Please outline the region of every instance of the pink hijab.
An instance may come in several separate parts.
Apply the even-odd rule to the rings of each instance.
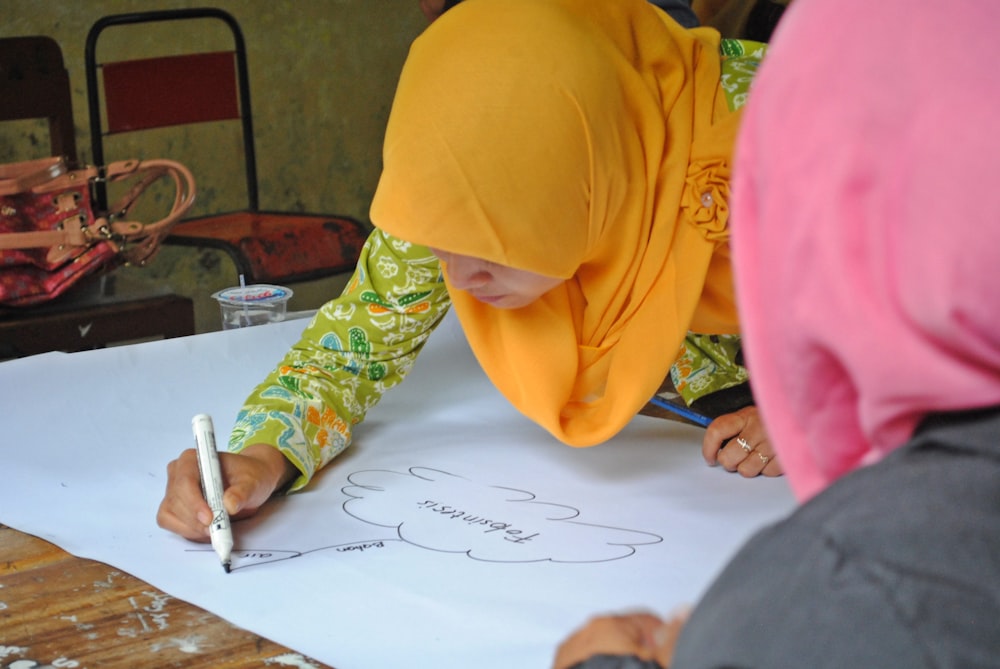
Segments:
[[[744,327],[746,354],[757,401],[797,497],[806,500],[843,474],[876,461],[907,441],[924,415],[932,412],[1000,405],[1000,76],[995,59],[1000,2],[961,0],[942,5],[908,0],[799,0],[788,9],[750,95],[736,152],[732,235],[738,303]]]

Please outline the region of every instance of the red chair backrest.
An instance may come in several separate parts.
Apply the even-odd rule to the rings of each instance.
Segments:
[[[104,16],[94,23],[87,35],[84,64],[90,120],[92,161],[104,165],[104,136],[128,131],[182,125],[192,118],[196,121],[237,119],[242,129],[243,152],[248,209],[255,212],[259,206],[256,162],[246,49],[242,31],[232,15],[222,9],[201,7],[158,10]],[[213,51],[102,63],[97,60],[97,43],[106,29],[162,22],[182,23],[193,19],[211,19],[220,21],[227,27],[233,42],[233,51]],[[96,190],[98,204],[106,203],[106,194],[100,186]]]
[[[209,121],[238,119],[240,114],[236,76],[235,57],[233,52],[212,52],[105,63],[102,66],[107,134]]]

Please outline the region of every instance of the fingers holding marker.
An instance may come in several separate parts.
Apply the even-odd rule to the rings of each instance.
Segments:
[[[756,444],[749,439],[741,434],[727,441],[717,455],[718,463],[730,472],[737,471],[741,465],[745,462],[756,447]]]
[[[736,471],[746,477],[753,477],[761,475],[768,476],[777,476],[781,475],[782,471],[776,456],[770,448],[770,444],[763,444],[746,455],[745,459],[737,466]]]
[[[756,407],[750,406],[729,414],[720,415],[707,429],[703,442],[703,456],[708,464],[713,465],[717,464],[732,472],[737,472],[746,477],[767,476],[778,476],[783,473],[767,434],[759,417]]]
[[[167,490],[157,512],[157,523],[161,527],[191,540],[206,541],[209,535],[208,528],[212,516],[211,511],[202,493],[196,453],[195,449],[187,449],[175,460],[170,462],[167,467]]]
[[[783,473],[772,446],[766,438],[756,442],[741,434],[733,439],[729,440],[719,454],[718,459],[719,463],[729,471],[736,472],[745,477],[750,478],[761,475],[768,476],[778,476]]]
[[[728,471],[735,471],[753,450],[767,441],[767,436],[759,420],[756,419],[756,409],[751,406],[736,412],[721,415],[707,428],[703,441],[703,455],[708,463],[721,465]]]
[[[708,465],[713,466],[723,464],[719,457],[729,441],[738,434],[742,426],[742,422],[734,414],[725,414],[715,419],[706,429],[702,443],[703,457]]]

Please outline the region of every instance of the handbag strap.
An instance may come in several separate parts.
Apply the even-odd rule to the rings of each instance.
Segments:
[[[171,228],[183,217],[193,204],[196,192],[194,179],[187,167],[175,161],[163,159],[144,160],[132,160],[112,162],[104,170],[92,166],[58,175],[35,185],[30,190],[38,195],[77,187],[85,180],[103,179],[112,182],[138,177],[140,178],[111,209],[111,215],[97,217],[91,225],[72,226],[54,230],[7,233],[0,235],[0,250],[9,249],[63,246],[85,246],[100,241],[110,241],[122,249],[128,262],[140,264],[149,259]],[[149,224],[121,220],[149,186],[164,176],[172,177],[175,187],[175,197],[170,210],[163,218]],[[125,249],[129,244],[135,248]]]
[[[117,181],[141,175],[140,179],[110,208],[109,218],[112,235],[123,243],[121,251],[128,263],[142,265],[156,252],[162,241],[193,205],[196,193],[195,181],[189,169],[181,163],[166,159],[153,159],[142,161],[125,161],[109,164],[106,177],[110,181]],[[160,219],[151,223],[145,223],[123,220],[145,190],[152,184],[163,177],[170,177],[174,184],[174,200],[168,213]]]
[[[10,195],[28,191],[40,185],[66,174],[68,170],[65,160],[61,157],[50,157],[36,160],[14,163],[0,164],[0,196]]]

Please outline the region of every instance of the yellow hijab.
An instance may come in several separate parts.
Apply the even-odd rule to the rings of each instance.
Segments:
[[[402,72],[384,140],[384,168],[370,212],[374,225],[403,240],[567,280],[534,303],[518,310],[504,310],[485,305],[459,289],[450,291],[454,307],[479,362],[496,386],[519,410],[566,443],[584,447],[610,439],[634,416],[663,382],[689,329],[704,333],[733,333],[737,327],[726,243],[729,160],[736,124],[720,90],[719,34],[707,29],[685,30],[644,0],[466,0],[437,20],[413,44]]]

